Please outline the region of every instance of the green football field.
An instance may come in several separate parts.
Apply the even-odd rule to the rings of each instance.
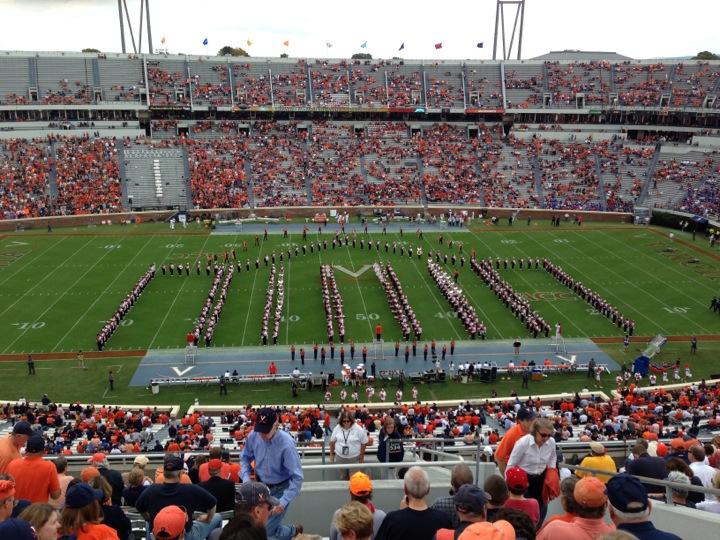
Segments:
[[[539,223],[528,226],[524,223],[502,228],[482,224],[467,232],[448,230],[441,246],[435,233],[426,233],[422,241],[413,233],[371,237],[382,242],[380,251],[358,248],[346,247],[330,249],[286,260],[286,292],[279,344],[323,342],[325,317],[321,301],[319,267],[323,262],[336,265],[335,273],[346,314],[347,338],[358,342],[371,341],[376,323],[384,325],[386,341],[401,337],[399,327],[393,319],[379,281],[370,267],[355,277],[351,276],[375,261],[391,262],[425,331],[423,339],[460,340],[469,337],[427,274],[425,258],[399,256],[400,244],[459,256],[458,243],[463,242],[466,259],[474,248],[479,257],[547,257],[637,322],[636,335],[720,335],[720,317],[708,309],[711,298],[720,292],[720,261],[704,240],[693,241],[679,232],[671,243],[666,231],[629,226],[583,225],[582,229],[569,225],[551,229]],[[256,272],[254,259],[303,245],[301,235],[270,235],[255,248],[252,236],[212,235],[200,228],[169,231],[166,225],[144,225],[100,229],[58,229],[51,233],[31,232],[7,234],[0,241],[0,355],[94,350],[97,332],[150,264],[203,264],[201,276],[156,276],[106,347],[106,351],[183,347],[213,280],[204,271],[206,254],[236,250],[240,261],[251,260],[251,270],[236,273],[215,335],[214,346],[244,346],[260,344],[260,323],[269,273],[263,262]],[[622,337],[621,330],[541,269],[500,270],[502,277],[530,299],[532,306],[552,324],[561,322],[565,337]],[[460,269],[460,284],[486,326],[488,339],[528,337],[524,327],[466,265]],[[326,235],[311,234],[307,241],[332,240],[330,226]],[[398,253],[384,253],[384,242],[397,243]],[[242,240],[248,240],[248,252],[242,252]]]

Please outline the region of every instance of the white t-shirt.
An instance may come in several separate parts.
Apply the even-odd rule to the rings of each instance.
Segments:
[[[359,456],[361,451],[361,446],[368,443],[368,437],[366,431],[355,422],[349,430],[344,430],[340,424],[336,425],[331,435],[330,442],[335,442],[335,454],[344,458],[354,458]]]

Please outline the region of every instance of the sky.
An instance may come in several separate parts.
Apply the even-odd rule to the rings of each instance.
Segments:
[[[358,2],[317,0],[300,1],[194,0],[149,0],[154,49],[165,48],[171,53],[207,55],[216,53],[223,45],[240,46],[256,57],[276,57],[283,53],[293,57],[318,57],[347,58],[357,52],[367,52],[378,58],[402,57],[412,59],[492,59],[496,0],[362,0]],[[689,56],[703,50],[720,53],[720,0],[526,0],[522,58],[531,58],[553,50],[573,49],[617,52],[637,59]],[[4,29],[0,33],[0,50],[27,51],[79,51],[83,48],[95,48],[105,52],[121,52],[117,0],[0,0],[0,14]],[[137,42],[141,0],[127,0]],[[506,9],[507,37],[509,42],[515,12],[509,5]],[[126,45],[129,53],[133,50],[126,24]],[[143,52],[147,52],[147,39],[143,37]],[[482,49],[477,48],[478,41],[485,43]],[[442,43],[442,49],[435,49],[435,43]],[[498,44],[498,59],[503,55]]]

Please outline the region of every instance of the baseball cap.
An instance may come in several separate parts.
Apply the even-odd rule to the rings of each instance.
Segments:
[[[164,471],[172,472],[175,471],[180,471],[184,470],[184,464],[183,460],[179,456],[173,455],[166,455],[163,467]]]
[[[350,479],[349,486],[350,492],[354,495],[362,496],[372,493],[373,489],[372,483],[368,475],[362,472],[357,472],[352,475]]]
[[[588,476],[581,479],[575,486],[573,496],[577,503],[586,508],[598,508],[604,505],[607,501],[607,491],[605,485],[602,481],[597,478],[592,476]]]
[[[37,536],[34,532],[30,523],[22,519],[16,518],[11,518],[0,523],[0,538],[16,540],[36,540]]]
[[[83,468],[81,472],[80,477],[82,481],[88,483],[95,477],[100,476],[99,470],[95,467],[91,466],[86,466],[88,467]]]
[[[220,470],[222,467],[222,460],[216,458],[214,459],[209,460],[208,465],[208,469],[213,470]]]
[[[680,450],[685,448],[685,444],[683,439],[681,438],[673,438],[670,443],[672,448],[676,450]]]
[[[459,540],[515,540],[516,537],[514,527],[506,520],[498,520],[492,523],[488,522],[476,522],[467,527],[459,537]]]
[[[272,496],[269,489],[264,483],[258,482],[243,482],[237,487],[235,499],[236,503],[242,503],[252,507],[264,503],[268,503],[272,506],[276,506],[280,504],[279,500]]]
[[[18,435],[22,435],[31,436],[33,433],[33,431],[30,423],[26,421],[21,421],[16,423],[13,427],[12,433]]]
[[[97,452],[99,453],[94,453],[88,460],[88,462],[93,463],[101,463],[107,460],[107,455],[101,452]]]
[[[157,513],[153,522],[153,527],[152,531],[154,536],[161,539],[168,540],[174,539],[180,536],[184,531],[188,519],[187,514],[183,509],[175,505],[171,505],[163,508]]]
[[[83,508],[88,505],[94,500],[102,501],[104,497],[103,491],[98,489],[94,489],[89,485],[85,483],[79,483],[70,487],[67,492],[65,506],[68,508],[72,508],[76,509]]]
[[[600,442],[594,441],[589,444],[589,445],[592,452],[596,454],[604,454],[605,452],[605,448]]]
[[[535,412],[526,408],[522,407],[524,408],[520,408],[517,414],[517,420],[520,421],[533,420],[536,416]]]
[[[453,501],[456,507],[460,507],[468,511],[476,514],[480,513],[490,499],[489,495],[484,490],[473,484],[465,484],[460,487],[453,497]]]
[[[137,455],[132,463],[137,464],[141,466],[141,467],[145,467],[149,462],[149,458],[147,456],[143,455]]]
[[[28,440],[26,444],[26,452],[31,453],[36,453],[43,452],[45,448],[45,442],[44,438],[40,435],[32,435]]]
[[[516,466],[507,469],[505,475],[506,482],[509,488],[518,489],[525,489],[529,486],[529,482],[527,473],[521,468]]]
[[[7,499],[15,494],[15,482],[12,480],[0,480],[0,499]]]
[[[274,425],[277,419],[277,415],[274,409],[270,408],[260,408],[257,414],[255,426],[254,430],[260,433],[269,433]]]
[[[648,508],[649,502],[646,489],[637,478],[625,473],[621,473],[611,478],[607,485],[607,492],[609,501],[613,507],[622,512],[642,512]],[[632,508],[628,508],[632,504]]]
[[[667,446],[664,443],[660,442],[657,444],[656,451],[656,455],[659,457],[663,457],[667,456],[668,450]]]

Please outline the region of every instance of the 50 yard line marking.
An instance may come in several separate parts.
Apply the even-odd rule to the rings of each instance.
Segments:
[[[92,242],[95,238],[91,237],[86,243],[77,250],[70,255],[59,265],[45,275],[42,279],[38,281],[21,296],[14,302],[6,307],[1,313],[0,311],[0,316],[4,315],[4,314],[24,298],[32,291],[61,268],[78,253],[83,250],[86,246]],[[110,250],[106,250],[109,252]]]
[[[41,320],[45,314],[49,312],[68,292],[68,291],[76,286],[80,281],[84,279],[86,275],[106,257],[114,250],[107,249],[101,257],[97,259],[95,263],[91,266],[69,287],[33,321],[33,324]],[[25,329],[2,351],[3,355],[17,341],[27,333],[27,329]],[[96,238],[92,238],[86,245]],[[73,253],[66,261],[74,255]],[[127,237],[123,236],[123,240]]]
[[[72,326],[51,350],[51,353],[55,351],[79,323],[90,311],[107,292],[110,288],[119,278],[122,275],[126,272],[129,267],[138,256],[156,236],[152,235],[141,249],[137,250],[135,254],[124,267],[122,271],[117,273],[115,277],[99,295],[97,295],[95,300],[75,322]]]
[[[361,300],[363,305],[363,309],[365,313],[366,321],[367,321],[371,336],[374,335],[372,325],[368,316],[368,312],[364,296],[360,287],[358,279],[355,280],[358,291],[360,294]],[[346,249],[348,253],[350,264],[353,272],[356,272],[355,267],[352,258],[351,252],[348,245],[346,245]]]

